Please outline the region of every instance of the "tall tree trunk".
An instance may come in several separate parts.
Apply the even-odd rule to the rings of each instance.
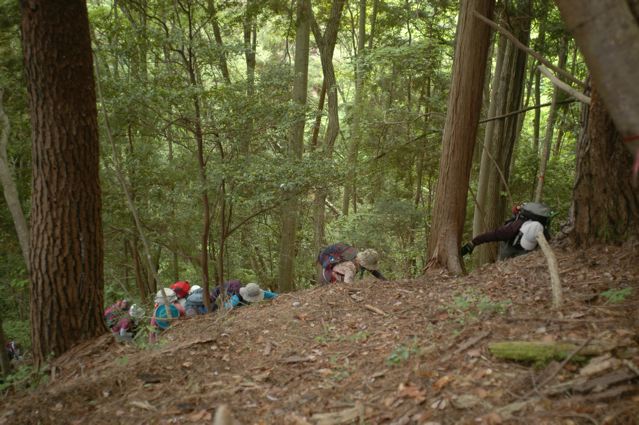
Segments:
[[[244,48],[246,67],[246,87],[247,101],[251,102],[253,98],[255,90],[256,44],[256,5],[254,0],[248,0],[246,6],[243,24]],[[240,150],[242,154],[249,155],[250,146],[253,130],[253,123],[252,114],[245,114],[245,124],[240,138],[241,145]]]
[[[101,196],[99,178],[99,150],[96,103],[88,17],[86,3],[80,0],[54,1],[38,1],[22,2],[22,29],[25,66],[30,102],[32,130],[33,188],[32,196],[30,254],[31,274],[31,329],[34,359],[39,367],[51,354],[58,356],[80,342],[106,332],[102,318],[103,296],[103,242],[101,216]]]
[[[327,92],[328,102],[328,123],[322,146],[322,150],[324,158],[332,158],[334,144],[339,132],[339,126],[337,86],[333,63],[333,54],[336,43],[341,15],[346,0],[334,0],[332,6],[329,18],[323,36],[314,16],[311,21],[311,26],[316,42],[320,50],[320,55],[324,77],[323,86]],[[323,187],[317,190],[314,195],[314,248],[317,253],[325,244],[325,205],[329,188]],[[318,265],[317,282],[320,283],[320,271]]]
[[[10,164],[7,154],[7,147],[11,128],[9,119],[4,109],[3,97],[4,93],[4,89],[0,87],[0,181],[2,185],[4,197],[7,203],[8,208],[11,214],[16,232],[27,270],[29,270],[29,231],[27,223],[20,201],[16,184],[13,178]]]
[[[460,260],[459,249],[464,222],[472,156],[475,143],[482,100],[482,94],[490,36],[490,28],[472,15],[474,10],[491,20],[494,6],[494,0],[462,0],[458,22],[452,79],[442,143],[443,145],[436,194],[433,221],[428,247],[429,267],[441,266],[456,274],[463,273],[463,268]]]
[[[345,185],[342,209],[344,215],[348,215],[350,202],[352,201],[356,210],[355,188],[357,187],[357,174],[359,147],[362,139],[361,122],[363,111],[364,69],[364,56],[366,32],[366,0],[359,0],[358,36],[356,58],[356,75],[352,125],[351,128],[351,143],[349,148],[347,164],[348,164],[347,176]]]
[[[6,340],[4,332],[3,327],[2,315],[0,313],[0,365],[3,378],[5,377],[10,373],[11,369],[11,365],[7,350],[6,349]]]
[[[639,162],[639,89],[636,78],[639,67],[639,0],[555,0],[563,19],[583,54],[593,79],[593,87],[598,90],[618,130],[621,134],[629,151],[636,155],[636,160]],[[614,37],[609,34],[614,28]]]
[[[576,177],[573,192],[573,229],[571,234],[578,246],[586,246],[596,242],[619,242],[639,233],[639,192],[632,187],[630,176],[631,159],[620,142],[620,137],[595,87],[592,94],[588,118],[577,148],[577,160]]]
[[[553,134],[558,108],[557,101],[558,103],[559,89],[554,85],[551,104],[546,124],[546,130],[541,154],[539,158],[539,169],[534,198],[534,202],[541,202],[545,177],[546,170],[553,138]],[[566,34],[562,38],[559,53],[558,67],[564,70],[567,58],[567,49],[568,39]]]
[[[218,57],[218,64],[224,80],[227,84],[231,84],[230,76],[227,63],[227,58],[219,24],[217,16],[217,11],[214,0],[208,0],[208,12],[212,18],[212,25],[214,34],[214,38],[216,42],[217,48],[219,50]]]
[[[503,194],[508,192],[508,188],[504,186],[508,181],[510,163],[514,146],[518,136],[520,118],[518,114],[495,121],[492,130],[489,135],[493,140],[486,139],[480,172],[480,182],[486,185],[478,189],[482,196],[478,203],[483,214],[482,219],[478,221],[479,227],[477,234],[483,233],[499,226],[503,220],[506,200]],[[526,54],[508,41],[498,82],[495,113],[501,115],[521,108],[524,84],[526,61]],[[512,10],[506,11],[512,23],[511,31],[523,44],[527,45],[529,40],[530,26],[530,0],[519,0],[510,3]],[[494,261],[497,257],[498,249],[497,244],[485,244],[480,247],[475,258],[481,264]]]
[[[539,34],[534,45],[534,50],[538,52],[542,52],[545,50],[545,46],[548,9],[549,9],[548,0],[544,0],[541,5],[541,15],[539,19]],[[533,128],[533,142],[532,147],[535,154],[539,155],[541,119],[541,108],[537,107],[534,111]],[[535,105],[541,105],[541,74],[537,66],[539,61],[534,61],[533,68],[535,69],[534,84],[534,93]],[[534,195],[534,192],[537,180],[536,178],[538,170],[538,163],[536,163],[531,186],[530,194],[531,200]]]
[[[486,202],[488,184],[488,180],[490,175],[489,169],[495,166],[491,164],[491,157],[494,158],[493,153],[495,150],[492,145],[494,138],[496,120],[491,120],[486,125],[483,144],[477,190],[473,221],[473,234],[476,235],[484,232],[487,227],[486,220],[486,213],[484,209]],[[493,117],[503,114],[503,108],[498,109],[502,95],[503,85],[499,82],[506,78],[506,74],[503,70],[503,64],[508,44],[506,37],[499,35],[495,66],[495,71],[493,74],[493,81],[491,85],[491,97],[487,117]]]
[[[305,113],[307,97],[310,27],[311,6],[309,0],[299,0],[297,8],[297,24],[294,72],[295,74],[292,98],[295,108],[294,112],[295,116],[294,122],[290,129],[287,155],[294,163],[302,159],[303,150],[305,119]],[[286,194],[287,198],[282,204],[281,211],[281,230],[279,261],[279,290],[283,292],[295,290],[295,281],[294,264],[296,248],[296,238],[299,209],[299,194],[290,191]]]

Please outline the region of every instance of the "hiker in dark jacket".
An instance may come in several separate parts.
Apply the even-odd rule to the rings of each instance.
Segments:
[[[475,246],[490,242],[501,241],[500,248],[499,259],[502,260],[524,254],[534,250],[537,246],[536,235],[540,232],[544,232],[549,237],[545,228],[541,221],[547,221],[541,216],[531,216],[536,219],[530,219],[531,215],[526,215],[522,210],[523,206],[517,206],[513,208],[513,217],[503,225],[491,231],[479,235],[473,238],[471,242],[466,243],[461,249],[461,255],[464,256],[473,252]],[[542,204],[534,204],[539,206],[538,212],[550,214],[549,208]],[[524,206],[533,204],[523,204]]]
[[[332,276],[331,281],[349,283],[353,283],[357,273],[360,273],[360,278],[363,277],[364,272],[368,271],[377,278],[383,280],[387,280],[378,269],[379,254],[374,249],[367,249],[357,253],[356,257],[352,260],[340,262],[332,267]]]

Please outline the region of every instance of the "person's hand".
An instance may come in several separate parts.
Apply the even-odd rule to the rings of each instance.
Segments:
[[[461,253],[460,251],[462,257],[473,252],[474,248],[474,244],[471,242],[469,242],[462,246],[461,251]]]

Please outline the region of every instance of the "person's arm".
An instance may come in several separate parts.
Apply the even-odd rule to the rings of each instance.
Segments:
[[[369,270],[372,275],[378,279],[385,281],[387,280],[380,271],[376,270]]]
[[[501,226],[496,229],[492,231],[481,234],[472,239],[472,243],[474,246],[489,242],[500,241],[507,241],[512,239],[518,234],[523,222],[522,220],[518,219],[517,220]]]
[[[225,304],[225,308],[230,309],[231,309],[238,306],[240,303],[240,299],[238,295],[233,295]]]
[[[357,270],[357,266],[351,261],[346,261],[348,262],[343,262],[338,264],[333,267],[333,272],[339,275],[344,283],[353,283],[354,281]],[[337,279],[338,281],[341,279]]]
[[[276,298],[278,295],[277,293],[266,290],[264,290],[264,299],[268,299],[267,300]]]

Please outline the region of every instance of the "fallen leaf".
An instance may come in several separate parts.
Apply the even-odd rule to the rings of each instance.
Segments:
[[[406,397],[414,399],[416,402],[420,403],[426,400],[426,391],[423,389],[412,383],[406,383],[408,384],[401,383],[398,388],[398,397]]]
[[[478,417],[478,422],[483,425],[497,425],[502,423],[503,421],[502,417],[497,413],[495,412],[491,412],[479,418]]]
[[[478,397],[470,394],[464,394],[466,395],[461,395],[454,399],[452,401],[453,406],[458,409],[469,409],[481,404],[482,400]]]
[[[453,377],[449,375],[446,375],[436,381],[432,386],[436,391],[440,391],[444,387],[453,380]]]
[[[469,357],[474,358],[480,357],[481,355],[481,349],[471,349],[466,353]]]
[[[430,407],[433,409],[443,410],[444,409],[447,407],[448,403],[446,399],[437,399],[436,401],[432,403]]]
[[[199,411],[198,411],[191,414],[187,416],[187,420],[191,422],[195,422],[210,421],[212,417],[211,413],[204,409]]]
[[[134,400],[129,402],[129,404],[135,407],[137,407],[145,410],[154,411],[157,409],[151,405],[148,401],[138,401]]]

